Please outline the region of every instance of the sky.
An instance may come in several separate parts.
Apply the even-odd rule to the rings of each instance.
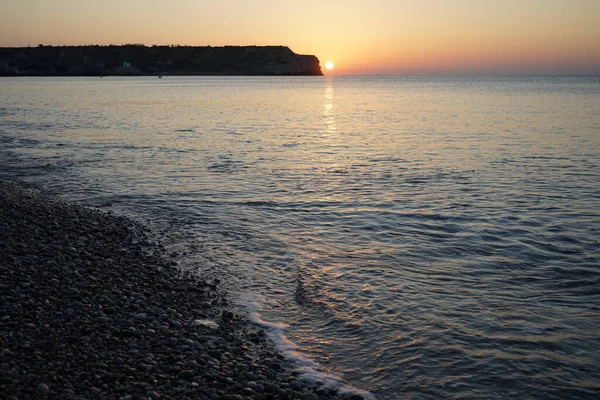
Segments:
[[[330,73],[341,74],[600,74],[600,0],[246,0],[0,0],[0,47],[12,47],[45,45],[123,44],[128,43],[198,45],[286,45],[297,53],[317,55],[323,67],[328,60],[336,65]]]

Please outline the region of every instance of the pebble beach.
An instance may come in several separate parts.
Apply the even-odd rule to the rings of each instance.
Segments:
[[[278,352],[262,328],[252,323],[229,303],[226,292],[217,278],[185,276],[143,225],[125,217],[75,204],[14,182],[0,180],[0,391],[6,399],[223,399],[292,399],[313,400],[342,398],[340,394],[319,382],[303,382],[294,371],[294,366]],[[345,396],[351,400],[361,400],[359,395]]]

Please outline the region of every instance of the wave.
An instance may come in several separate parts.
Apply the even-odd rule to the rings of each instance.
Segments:
[[[324,372],[319,364],[301,352],[298,346],[286,336],[285,332],[289,325],[281,323],[267,321],[263,319],[260,310],[260,304],[264,304],[265,300],[261,295],[254,293],[245,293],[240,296],[237,303],[248,311],[250,320],[260,326],[266,329],[270,338],[286,358],[296,364],[299,378],[304,381],[310,383],[321,382],[326,387],[334,389],[343,395],[357,394],[368,400],[377,400],[373,394],[350,385],[345,382],[341,376],[331,372]]]

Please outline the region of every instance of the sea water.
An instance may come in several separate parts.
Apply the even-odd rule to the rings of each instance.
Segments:
[[[70,199],[133,216],[165,231],[170,249],[185,269],[224,280],[234,300],[247,307],[252,318],[271,329],[272,337],[298,364],[305,377],[364,390],[379,399],[482,398],[599,398],[600,382],[600,77],[168,77],[162,78],[0,78],[0,176],[20,179]]]

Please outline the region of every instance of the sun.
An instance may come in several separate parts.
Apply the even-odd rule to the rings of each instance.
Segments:
[[[325,63],[325,68],[328,70],[332,70],[334,67],[334,63],[330,61],[329,61]]]

